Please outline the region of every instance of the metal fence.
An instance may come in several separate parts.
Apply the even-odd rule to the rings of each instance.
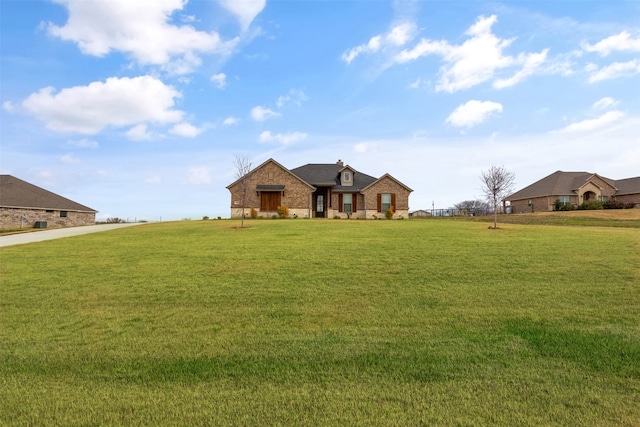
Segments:
[[[448,208],[449,209],[431,209],[419,210],[411,212],[409,216],[413,218],[424,217],[450,217],[473,216],[481,216],[492,215],[493,211],[489,210],[479,209],[472,210]]]

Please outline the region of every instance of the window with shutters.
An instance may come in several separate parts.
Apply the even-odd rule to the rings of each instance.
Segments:
[[[352,194],[340,193],[338,196],[338,211],[343,212],[352,213],[357,211],[357,194]]]
[[[343,208],[343,212],[349,212],[349,213],[353,211],[352,208],[353,207],[352,202],[352,194],[344,194],[343,197],[343,202],[342,204]]]
[[[394,213],[396,209],[396,193],[377,193],[377,208],[378,212],[386,212],[391,207]]]
[[[382,212],[386,212],[392,206],[391,201],[391,194],[389,193],[383,193],[382,196],[381,201],[382,205],[381,206],[381,210]]]

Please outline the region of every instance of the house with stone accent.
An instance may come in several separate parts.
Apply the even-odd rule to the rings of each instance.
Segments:
[[[384,218],[385,212],[391,208],[394,218],[408,218],[409,208],[409,195],[413,190],[389,174],[377,178],[361,172],[341,161],[329,164],[308,164],[289,170],[271,158],[248,173],[243,180],[239,179],[227,187],[231,194],[231,218],[242,217],[243,206],[247,216],[252,208],[257,212],[258,216],[269,217],[276,214],[279,206],[287,206],[290,215],[302,218],[358,218],[363,219]]]
[[[633,203],[636,207],[640,207],[640,177],[615,180],[601,176],[596,173],[584,172],[569,172],[557,171],[505,198],[504,202],[510,202],[511,213],[518,213],[546,211],[552,211],[555,207],[556,200],[566,203],[571,203],[576,207],[589,200],[613,201],[625,203]]]
[[[0,229],[67,227],[95,224],[96,210],[34,185],[10,175],[0,175]]]

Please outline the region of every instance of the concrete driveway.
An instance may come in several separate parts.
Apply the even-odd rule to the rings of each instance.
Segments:
[[[142,224],[143,223],[123,223],[121,224],[105,224],[55,229],[9,235],[5,236],[0,236],[0,247],[23,244],[74,236],[85,234],[105,231]]]

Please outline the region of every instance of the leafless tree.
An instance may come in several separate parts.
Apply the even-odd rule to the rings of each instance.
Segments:
[[[493,208],[494,212],[494,229],[497,229],[497,218],[498,206],[502,199],[511,193],[514,185],[515,175],[503,167],[492,166],[489,170],[483,171],[481,175],[482,191]]]
[[[236,170],[235,176],[239,183],[240,187],[240,192],[242,212],[241,227],[244,228],[245,207],[247,203],[248,189],[248,183],[247,176],[251,170],[251,163],[247,155],[243,155],[235,154],[233,164]]]

